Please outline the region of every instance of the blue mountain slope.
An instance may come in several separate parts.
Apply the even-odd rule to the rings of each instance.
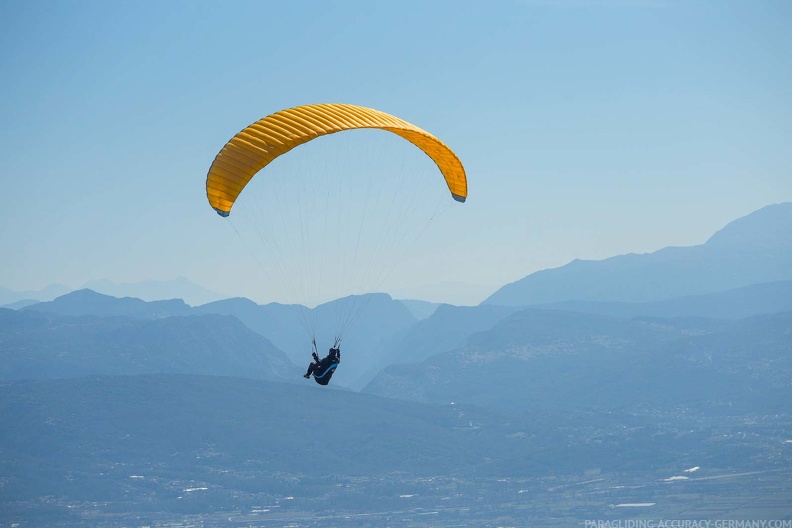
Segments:
[[[108,295],[116,297],[133,297],[148,301],[175,299],[181,299],[194,306],[214,301],[226,297],[222,295],[204,288],[183,277],[170,280],[150,280],[134,283],[116,283],[106,280],[89,281],[83,287]]]
[[[719,292],[759,283],[792,280],[792,202],[768,206],[731,223],[713,235],[705,244],[689,247],[668,247],[652,253],[622,255],[599,261],[586,261],[576,260],[559,268],[540,271],[501,288],[482,303],[487,304],[522,306],[577,300],[594,301],[647,302],[685,296]]]
[[[153,319],[178,315],[187,315],[191,313],[191,308],[180,299],[147,302],[140,299],[127,297],[118,298],[98,293],[88,289],[82,289],[67,294],[48,302],[41,302],[22,309],[26,311],[46,312],[61,315],[71,315],[124,316],[148,319]]]
[[[278,304],[258,305],[246,299],[231,299],[208,304],[194,309],[198,313],[221,313],[235,316],[256,332],[268,337],[276,346],[285,351],[293,362],[306,366],[310,360],[311,344],[309,329],[314,325],[319,353],[324,356],[333,343],[336,322],[350,304],[363,308],[342,341],[342,365],[333,378],[333,382],[346,386],[354,384],[355,380],[377,365],[381,367],[382,351],[393,339],[415,323],[416,319],[400,301],[394,300],[387,294],[369,294],[365,296],[349,297],[326,303],[312,309],[294,305],[282,305]]]
[[[56,284],[50,285],[41,290],[33,291],[17,291],[0,287],[0,305],[10,304],[22,300],[48,301],[65,294],[73,289],[63,285]]]
[[[752,409],[766,413],[787,410],[792,399],[792,339],[792,312],[758,316],[735,321],[691,318],[663,319],[654,318],[620,319],[599,315],[536,309],[531,308],[515,313],[487,331],[472,335],[463,348],[433,356],[422,363],[389,366],[365,388],[364,393],[429,402],[465,402],[488,406],[502,411],[522,409],[605,409],[629,412],[674,412],[678,406],[687,406],[706,413],[725,412],[729,409]]]
[[[300,369],[290,362],[282,351],[232,317],[215,315],[172,317],[151,320],[126,317],[61,316],[50,313],[25,310],[16,311],[0,309],[0,379],[7,380],[31,378],[68,378],[76,376],[160,373],[184,373],[229,375],[272,380],[299,380]]]
[[[319,353],[323,355],[333,344],[337,322],[350,307],[360,310],[359,315],[343,337],[344,364],[333,379],[336,384],[347,385],[377,365],[382,366],[383,348],[417,321],[402,302],[394,300],[386,294],[370,294],[339,299],[311,309],[297,305],[285,305],[274,303],[261,306],[245,298],[228,299],[192,308],[179,299],[146,302],[135,298],[116,298],[86,289],[69,293],[49,302],[38,303],[25,307],[21,311],[77,316],[126,317],[149,320],[191,315],[225,315],[235,317],[256,333],[265,337],[286,354],[295,363],[304,368],[311,359],[311,328],[315,331]]]
[[[489,306],[461,307],[446,305],[441,305],[430,317],[412,325],[402,338],[393,342],[386,350],[387,354],[398,359],[399,363],[419,362],[433,355],[463,346],[470,335],[488,329],[518,310],[514,307]]]
[[[544,308],[607,315],[616,317],[631,318],[642,316],[659,317],[700,317],[734,319],[739,319],[755,315],[792,311],[792,281],[780,281],[770,283],[756,284],[732,290],[710,294],[681,297],[660,301],[640,303],[583,301],[568,301],[538,306]]]

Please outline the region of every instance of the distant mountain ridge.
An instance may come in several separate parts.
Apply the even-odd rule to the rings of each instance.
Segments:
[[[792,387],[792,279],[753,282],[706,293],[689,293],[699,281],[708,288],[786,273],[790,241],[783,226],[788,209],[773,207],[730,224],[700,247],[675,248],[549,270],[547,285],[532,275],[550,299],[592,282],[585,295],[636,288],[636,298],[665,288],[685,295],[637,302],[573,298],[530,306],[486,304],[463,307],[393,299],[384,293],[340,299],[312,309],[233,298],[191,307],[180,299],[147,302],[133,297],[118,298],[85,289],[14,310],[0,308],[0,425],[0,525],[167,525],[146,515],[171,510],[175,524],[325,523],[383,526],[411,511],[415,526],[438,520],[440,507],[418,507],[418,496],[432,488],[446,511],[458,510],[460,523],[475,526],[474,511],[491,498],[480,494],[483,481],[521,516],[529,511],[546,522],[545,506],[528,492],[536,484],[550,501],[568,501],[571,512],[596,518],[633,512],[613,510],[613,504],[654,502],[642,480],[636,487],[623,478],[631,471],[645,471],[656,485],[710,507],[699,491],[662,481],[694,465],[728,476],[792,468],[792,452],[788,448]],[[342,343],[343,361],[329,388],[302,379],[311,344],[302,323],[315,319],[320,354],[332,343],[334,318],[351,305],[365,308]],[[371,503],[376,494],[389,498],[380,518],[351,515],[348,501]],[[785,505],[786,480],[755,502],[736,496],[752,512],[771,502]],[[620,474],[583,498],[578,492],[607,471]],[[295,518],[309,494],[321,513]],[[711,497],[724,493],[714,472],[697,480],[716,484]],[[539,474],[547,478],[522,486]],[[505,489],[504,476],[516,479]]]
[[[339,369],[333,380],[343,385],[353,384],[361,376],[371,377],[368,373],[380,360],[380,350],[417,321],[402,302],[391,299],[387,294],[372,294],[344,298],[324,304],[312,309],[297,305],[284,305],[276,303],[261,305],[244,298],[227,299],[192,308],[179,299],[147,302],[136,298],[117,298],[85,289],[69,293],[49,302],[43,302],[20,308],[21,312],[36,312],[56,314],[64,316],[131,317],[138,319],[151,320],[190,315],[222,315],[233,316],[259,335],[264,336],[287,355],[292,362],[306,367],[311,359],[311,339],[308,325],[313,325],[320,354],[324,355],[333,343],[338,319],[351,309],[362,310],[344,336],[341,346],[344,353],[344,369]]]
[[[791,202],[769,205],[754,212],[731,222],[711,236],[705,244],[716,247],[738,247],[774,250],[779,248],[786,249],[792,249],[792,239],[789,228],[792,223],[792,203]]]
[[[88,281],[82,288],[117,297],[132,297],[147,301],[154,301],[176,299],[182,299],[185,303],[196,306],[223,299],[227,297],[198,285],[183,277],[170,280],[150,280],[133,283],[117,283],[107,280]]]
[[[384,295],[375,295],[369,301],[369,306],[341,347],[345,353],[344,369],[339,371],[338,383],[358,391],[377,376],[382,369],[394,364],[419,363],[435,355],[464,347],[472,334],[488,330],[522,308],[485,305],[473,307],[439,306],[432,315],[417,322],[401,302]],[[179,300],[146,302],[139,299],[112,297],[81,289],[52,301],[21,308],[22,312],[58,314],[64,316],[129,317],[144,320],[157,320],[180,316],[210,314],[233,316],[284,351],[292,362],[303,368],[310,359],[310,343],[305,330],[300,324],[301,316],[316,317],[329,323],[336,308],[333,303],[320,307],[318,312],[303,307],[275,304],[261,305],[244,298],[230,299],[192,308]],[[792,280],[761,284],[714,294],[678,298],[648,303],[635,303],[571,301],[540,306],[550,311],[568,311],[631,319],[637,317],[700,317],[738,319],[753,315],[774,313],[792,310]],[[320,353],[324,353],[331,330],[320,324]]]
[[[401,363],[409,363],[420,362],[433,355],[463,346],[470,335],[490,328],[519,309],[517,308],[486,305],[471,307],[460,307],[449,305],[440,305],[430,317],[417,322],[399,339],[394,341],[383,351]]]
[[[755,315],[770,314],[792,310],[792,281],[779,281],[769,283],[757,284],[717,293],[679,297],[666,300],[640,303],[584,301],[570,301],[540,305],[536,307],[541,308],[599,314],[625,318],[644,317],[699,317],[733,319],[739,319]]]
[[[0,306],[15,303],[21,301],[50,301],[73,290],[65,285],[58,284],[48,286],[43,289],[34,291],[30,290],[24,291],[18,291],[0,287]]]
[[[792,395],[792,365],[789,360],[792,354],[792,312],[756,316],[736,321],[693,318],[658,319],[652,318],[619,319],[601,315],[527,308],[506,318],[488,330],[471,335],[464,347],[432,356],[421,364],[387,366],[363,391],[380,396],[435,403],[461,402],[485,406],[502,411],[525,409],[606,409],[624,412],[672,412],[680,404],[705,414],[757,407],[766,412],[788,410]]]
[[[427,318],[433,314],[441,304],[429,302],[428,301],[404,299],[398,299],[410,312],[417,320],[421,320]]]
[[[191,308],[181,299],[148,302],[137,298],[126,297],[120,298],[102,294],[89,289],[82,289],[61,296],[52,301],[38,303],[22,308],[22,310],[54,313],[62,315],[124,316],[151,319],[181,315],[187,315],[191,313]]]
[[[359,385],[358,378],[367,376],[367,372],[378,364],[382,349],[397,336],[415,323],[416,319],[402,302],[392,299],[389,295],[378,293],[343,298],[320,305],[312,309],[297,305],[283,305],[275,303],[260,305],[243,298],[224,300],[194,308],[196,313],[221,313],[236,316],[253,330],[267,337],[296,363],[307,365],[310,360],[311,345],[307,325],[314,325],[319,353],[324,356],[333,342],[339,319],[343,319],[350,309],[360,311],[358,317],[354,318],[340,345],[342,350],[342,365],[332,379],[345,386]]]
[[[438,306],[420,301],[397,301],[385,293],[343,298],[310,309],[299,305],[259,304],[244,298],[227,299],[193,307],[178,299],[147,302],[137,298],[117,298],[85,289],[69,293],[52,300],[18,308],[20,312],[102,318],[132,318],[143,321],[162,321],[161,331],[177,323],[168,319],[202,315],[232,316],[284,353],[291,363],[304,368],[310,360],[312,331],[317,340],[318,352],[323,355],[333,342],[339,317],[351,310],[361,309],[360,314],[341,342],[344,362],[334,378],[335,385],[359,390],[378,376],[381,370],[392,365],[432,361],[441,354],[462,350],[481,332],[494,340],[489,345],[495,347],[502,336],[492,332],[524,307],[512,304],[484,304],[473,307]],[[588,293],[609,287],[610,281],[592,281],[598,266],[604,266],[621,288],[652,289],[664,283],[641,271],[651,268],[663,269],[661,275],[673,283],[663,285],[665,294],[703,284],[701,262],[717,267],[724,255],[732,257],[722,261],[732,273],[730,280],[740,282],[756,277],[755,273],[739,273],[728,263],[753,262],[757,269],[786,273],[790,268],[785,266],[787,252],[792,254],[792,244],[777,226],[790,216],[792,203],[769,207],[730,224],[710,238],[711,247],[671,248],[647,255],[626,255],[598,262],[578,263],[526,277],[526,282],[550,291],[559,286],[558,277],[569,279],[562,282],[562,289],[574,286],[569,274],[579,270],[576,280],[587,285]],[[692,317],[739,319],[753,315],[777,313],[792,309],[792,279],[721,290],[715,293],[680,296],[647,302],[603,301],[580,299],[576,290],[574,300],[534,304],[548,312],[574,312],[630,319],[641,317],[669,318]],[[585,319],[547,315],[549,325],[574,325]],[[91,336],[90,326],[79,326],[86,335],[72,334],[64,338],[67,346]],[[752,235],[765,224],[777,227],[765,229],[766,236]],[[544,273],[552,279],[545,283],[540,280]],[[577,328],[571,327],[564,330],[570,336]],[[202,338],[211,341],[211,337],[196,330]],[[445,361],[456,362],[455,356],[447,356]],[[124,345],[117,342],[113,346],[120,350]],[[198,350],[205,350],[200,343],[194,343]],[[183,342],[191,342],[190,336],[183,336]],[[603,290],[603,296],[615,296]],[[127,344],[135,340],[125,336]]]
[[[94,280],[86,282],[81,288],[74,289],[60,284],[50,285],[38,291],[17,291],[0,287],[0,307],[26,301],[18,306],[29,304],[33,301],[42,302],[51,301],[70,292],[88,289],[98,293],[121,298],[126,297],[135,298],[146,301],[154,301],[180,299],[186,303],[195,306],[226,298],[225,296],[202,287],[183,277],[170,280],[150,280],[133,283],[117,283],[107,280]]]
[[[234,317],[216,315],[178,316],[153,319],[116,316],[105,317],[60,315],[48,312],[0,309],[0,380],[11,380],[41,378],[66,378],[94,375],[114,375],[164,373],[213,374],[288,381],[299,380],[300,369],[288,360],[285,354],[264,337],[250,330]]]
[[[41,301],[30,299],[24,299],[3,305],[0,305],[0,308],[15,309],[13,310],[24,308],[24,307],[39,303]]]
[[[653,253],[622,255],[599,261],[586,261],[576,260],[562,267],[537,272],[501,288],[485,300],[482,304],[524,306],[571,301],[601,301],[646,302],[663,300],[676,297],[720,292],[753,284],[792,280],[792,202],[768,206],[732,222],[712,236],[705,244],[689,247],[667,247]]]

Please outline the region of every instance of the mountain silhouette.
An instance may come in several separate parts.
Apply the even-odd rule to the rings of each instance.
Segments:
[[[46,312],[62,315],[124,316],[148,319],[153,319],[178,315],[186,315],[192,312],[190,308],[182,299],[176,299],[147,302],[137,298],[126,297],[120,298],[102,294],[89,289],[82,289],[61,296],[51,301],[39,303],[27,306],[22,310]]]
[[[0,309],[0,379],[7,380],[34,378],[65,378],[81,376],[162,373],[185,373],[227,375],[274,380],[299,380],[300,369],[290,362],[287,357],[268,340],[249,329],[234,317],[215,315],[186,316],[145,319],[126,317],[66,316],[45,312]]]
[[[166,300],[179,298],[192,305],[196,306],[224,298],[224,296],[196,284],[184,277],[180,277],[172,280],[150,280],[133,283],[117,283],[107,280],[96,280],[87,282],[83,287],[101,293],[118,297],[133,297],[148,301]]]
[[[435,355],[421,363],[388,366],[363,391],[381,396],[436,403],[459,402],[486,406],[503,412],[522,409],[601,410],[642,413],[651,410],[673,413],[676,406],[683,405],[705,415],[740,409],[761,409],[765,412],[784,411],[792,399],[792,386],[787,382],[792,374],[790,363],[792,312],[756,316],[735,321],[695,318],[645,318],[623,319],[600,315],[528,308],[506,318],[488,330],[471,335],[464,347]]]
[[[585,301],[569,301],[536,306],[542,308],[590,313],[630,318],[642,316],[657,317],[700,317],[734,319],[739,319],[755,315],[792,311],[792,281],[780,281],[768,283],[757,284],[717,293],[679,297],[665,300],[641,303]]]
[[[485,300],[483,304],[523,306],[576,300],[595,301],[648,302],[685,296],[719,292],[753,284],[792,280],[792,202],[768,206],[732,222],[712,236],[705,244],[688,247],[668,247],[652,253],[622,255],[599,261],[576,260],[562,267],[537,272],[501,288]]]

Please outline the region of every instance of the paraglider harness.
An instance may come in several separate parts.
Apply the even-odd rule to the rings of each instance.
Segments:
[[[323,385],[327,385],[340,362],[340,338],[336,338],[334,345],[330,348],[329,353],[326,357],[320,360],[317,353],[317,349],[315,339],[312,339],[313,348],[312,355],[316,365],[313,376],[316,383]]]

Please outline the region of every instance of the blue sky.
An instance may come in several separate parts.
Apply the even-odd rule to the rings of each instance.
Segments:
[[[341,102],[373,107],[403,117],[443,139],[463,159],[470,182],[469,202],[445,213],[395,271],[383,288],[411,296],[440,291],[432,300],[444,300],[438,282],[457,292],[469,285],[469,303],[501,285],[541,269],[560,266],[575,258],[590,259],[701,243],[726,223],[771,203],[792,201],[792,35],[792,3],[781,1],[514,1],[492,2],[199,2],[69,2],[7,1],[0,3],[0,176],[5,197],[0,217],[0,286],[17,290],[38,289],[55,282],[77,287],[92,279],[126,282],[184,277],[219,292],[267,301],[257,271],[227,225],[206,204],[204,180],[214,156],[227,140],[250,123],[282,108],[318,102]]]

